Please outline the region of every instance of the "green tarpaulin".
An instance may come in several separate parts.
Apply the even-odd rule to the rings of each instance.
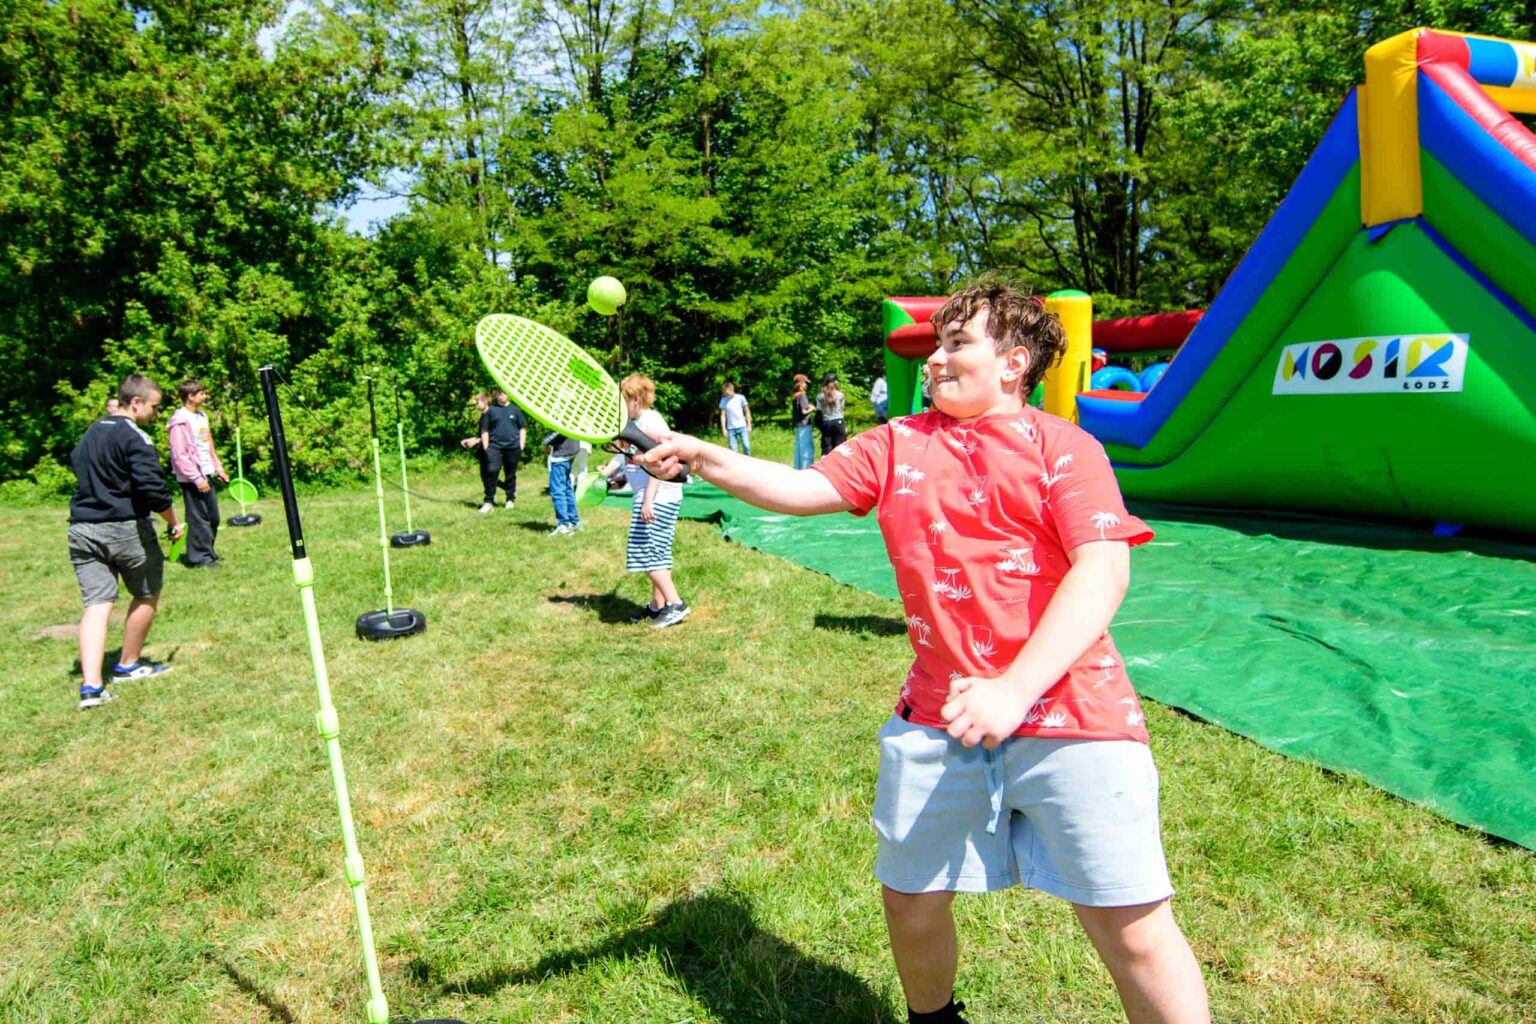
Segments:
[[[1432,808],[1453,820],[1536,850],[1536,547],[1433,536],[1397,527],[1246,517],[1143,506],[1134,508],[1158,534],[1133,554],[1133,586],[1112,629],[1139,691],[1288,755],[1359,775],[1389,791]],[[727,537],[895,600],[894,579],[875,522],[847,515],[801,518],[761,512],[700,481],[688,487],[683,516],[719,520]]]

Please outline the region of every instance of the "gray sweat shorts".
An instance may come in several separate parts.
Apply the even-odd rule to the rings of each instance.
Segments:
[[[888,887],[904,894],[936,891],[985,892],[1022,884],[1086,907],[1148,905],[1173,895],[1161,841],[1158,810],[1159,780],[1148,746],[1134,741],[1012,737],[993,752],[965,746],[942,731],[892,716],[880,732],[881,759],[873,817],[879,841],[875,875]]]
[[[164,558],[152,521],[147,519],[100,523],[77,523],[69,525],[68,540],[70,558],[76,572],[84,606],[116,602],[119,593],[117,579],[119,575],[133,597],[152,597],[162,590]]]

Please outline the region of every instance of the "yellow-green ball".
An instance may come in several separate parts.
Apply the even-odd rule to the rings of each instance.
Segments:
[[[587,296],[588,302],[592,309],[604,316],[613,315],[626,300],[627,296],[624,287],[620,281],[613,277],[605,275],[595,278],[589,286]]]

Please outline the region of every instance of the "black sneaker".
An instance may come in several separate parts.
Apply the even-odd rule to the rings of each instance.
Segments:
[[[692,613],[686,602],[679,602],[674,604],[668,604],[657,614],[651,624],[652,628],[663,629],[680,623]]]
[[[94,688],[81,686],[80,691],[78,709],[83,710],[103,705],[115,699],[115,694],[110,693],[105,686]]]
[[[920,1014],[908,1009],[908,1022],[922,1021],[926,1024],[970,1024],[967,1020],[960,1015],[966,1008],[963,1002],[952,999],[949,1004],[938,1010]]]
[[[641,610],[628,617],[627,622],[632,625],[642,623],[648,620],[652,620],[661,614],[664,609],[654,607],[647,605]]]
[[[112,674],[112,682],[123,682],[148,678],[172,671],[172,665],[158,664],[142,660],[131,665],[126,666],[119,664],[114,667]]]

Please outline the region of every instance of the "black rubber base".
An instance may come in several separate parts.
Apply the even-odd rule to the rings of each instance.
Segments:
[[[390,541],[392,547],[402,548],[427,545],[431,545],[431,536],[429,532],[422,530],[402,531],[391,536]]]
[[[232,527],[246,527],[256,525],[262,523],[262,517],[258,514],[246,514],[229,517],[227,524]]]
[[[378,641],[404,637],[424,632],[427,625],[424,614],[413,609],[397,607],[391,615],[383,609],[367,612],[357,618],[356,623],[357,634],[362,639]]]

